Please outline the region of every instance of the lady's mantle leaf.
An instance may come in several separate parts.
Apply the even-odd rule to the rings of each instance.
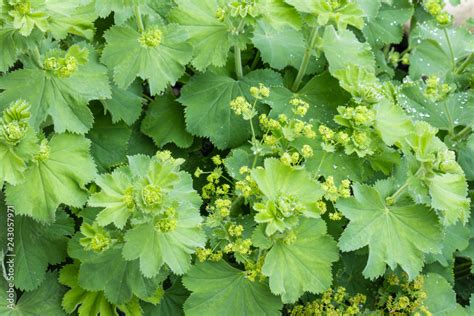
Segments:
[[[189,36],[188,42],[193,46],[194,55],[191,63],[199,70],[205,70],[209,65],[224,66],[229,51],[236,41],[229,31],[230,27],[223,21],[219,21],[216,16],[216,12],[222,1],[216,0],[202,0],[198,1],[176,0],[177,7],[171,11],[172,20],[178,22],[184,29]]]
[[[57,279],[57,273],[48,272],[45,280],[39,288],[31,292],[24,292],[15,304],[13,310],[7,302],[8,295],[7,286],[1,286],[0,303],[0,315],[5,316],[41,315],[50,315],[59,316],[66,315],[61,307],[61,298],[64,292],[63,287],[58,284]]]
[[[258,70],[248,74],[241,80],[234,80],[233,78],[208,72],[194,77],[182,90],[182,95],[178,100],[186,106],[185,112],[186,118],[187,130],[196,136],[209,137],[217,147],[222,149],[230,147],[235,147],[241,144],[250,137],[250,133],[249,122],[244,120],[233,113],[230,106],[230,101],[239,96],[247,96],[250,101],[249,88],[262,83],[269,87],[281,85],[281,77],[276,73],[270,70]]]
[[[174,97],[168,94],[164,96],[157,97],[154,102],[150,103],[146,115],[141,124],[141,131],[146,135],[150,136],[158,147],[164,146],[166,144],[171,143],[175,143],[178,147],[185,148],[189,147],[193,141],[193,137],[185,129],[184,115],[183,106],[175,101]]]
[[[55,134],[47,145],[42,145],[42,152],[37,155],[42,155],[25,171],[25,181],[16,186],[8,185],[6,189],[7,202],[15,207],[17,214],[27,215],[38,221],[47,222],[54,222],[54,215],[57,207],[62,204],[79,207],[85,203],[87,196],[85,185],[94,179],[96,172],[96,167],[89,153],[90,141],[80,135],[64,134]]]
[[[206,262],[206,263],[193,266],[183,280],[184,285],[193,292],[184,305],[185,314],[190,316],[199,315],[206,315],[210,316],[225,315],[233,316],[242,315],[280,315],[279,311],[282,305],[278,297],[272,295],[267,286],[257,281],[250,281],[245,276],[245,272],[234,268],[222,261],[217,263]]]
[[[102,253],[91,256],[88,260],[82,261],[80,268],[78,277],[79,285],[83,288],[89,291],[103,291],[106,298],[113,304],[122,304],[128,302],[135,295],[142,298],[146,298],[152,296],[160,285],[160,283],[165,275],[158,275],[153,278],[145,278],[140,272],[138,260],[132,261],[126,261],[122,256],[120,247],[115,247]]]
[[[118,87],[125,89],[134,81],[137,76],[148,81],[152,95],[158,94],[164,90],[168,84],[174,84],[185,71],[184,66],[190,61],[192,53],[191,48],[185,41],[186,37],[185,33],[175,25],[168,25],[166,26],[151,26],[142,33],[128,26],[114,26],[104,34],[108,44],[104,48],[101,61],[113,70],[113,74],[114,80]]]
[[[379,182],[373,187],[362,184],[353,185],[354,197],[339,200],[336,206],[350,221],[339,241],[341,251],[350,251],[369,246],[369,257],[367,265],[363,272],[364,276],[371,278],[377,277],[385,273],[386,263],[394,270],[397,264],[412,278],[420,272],[424,263],[424,253],[439,253],[442,239],[442,234],[436,214],[424,205],[407,204],[399,205],[387,205],[385,198],[394,191],[392,187],[387,188],[387,182]]]
[[[36,130],[50,115],[54,123],[55,131],[61,133],[65,131],[80,133],[85,133],[92,127],[93,116],[87,105],[88,101],[96,99],[109,98],[111,94],[106,68],[98,63],[93,49],[88,48],[88,62],[81,66],[69,77],[58,77],[41,68],[26,68],[12,72],[0,77],[0,88],[5,90],[0,95],[0,107],[5,106],[14,101],[20,96],[31,104],[31,124]]]
[[[262,270],[263,274],[269,276],[270,286],[273,293],[281,295],[284,303],[290,303],[294,302],[306,291],[317,293],[324,291],[331,286],[332,279],[331,264],[338,260],[338,251],[336,243],[330,236],[326,234],[326,226],[323,220],[319,219],[304,219],[298,227],[293,230],[296,239],[293,243],[289,243],[282,240],[277,241],[273,246],[267,255]]]

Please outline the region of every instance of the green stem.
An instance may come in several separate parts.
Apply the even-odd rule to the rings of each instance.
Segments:
[[[409,185],[409,183],[408,178],[405,182],[395,193],[388,197],[386,199],[388,205],[393,205],[398,199],[405,191]],[[414,177],[418,177],[422,172],[424,170],[421,166],[414,175]]]
[[[446,28],[443,28],[443,29],[447,42],[450,52],[452,61],[453,69],[454,69],[456,64],[455,57],[451,42]]]
[[[252,118],[248,121],[250,121],[250,125],[252,134],[252,145],[255,146],[256,142],[256,135],[255,130],[253,124],[253,118]],[[252,169],[256,166],[257,158],[258,160],[259,153],[257,152],[254,157],[254,159],[252,165]],[[255,99],[255,100],[252,107],[252,113],[254,110],[256,105],[257,99]]]
[[[452,140],[455,141],[461,140],[462,139],[469,135],[472,132],[472,128],[467,126],[465,128],[460,131],[460,132],[453,136]]]
[[[310,40],[309,44],[306,49],[300,66],[298,72],[298,73],[292,86],[292,91],[296,92],[298,90],[303,78],[305,74],[311,57],[312,51],[315,45],[318,33],[318,27],[314,27],[312,31],[310,36]]]
[[[37,46],[36,45],[32,51],[32,57],[35,64],[41,69],[43,68],[43,66],[41,62],[41,56],[39,50]]]
[[[471,53],[466,59],[455,72],[457,74],[461,74],[467,67],[472,61],[474,56],[474,53]]]
[[[136,20],[137,26],[140,33],[142,33],[144,31],[144,27],[141,15],[140,10],[138,5],[135,5],[134,8],[134,13]]]
[[[236,75],[238,80],[242,79],[243,75],[242,63],[241,58],[241,53],[240,49],[236,44],[234,47],[235,69],[236,73]]]
[[[256,67],[258,63],[258,61],[260,57],[260,52],[261,51],[257,50],[257,53],[256,53],[253,61],[250,68],[252,69],[250,70],[254,70]]]

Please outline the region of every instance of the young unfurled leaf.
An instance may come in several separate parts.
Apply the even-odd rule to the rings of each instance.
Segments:
[[[184,308],[185,314],[190,316],[206,314],[210,316],[225,315],[276,315],[280,315],[280,309],[282,305],[278,297],[272,295],[267,285],[256,280],[252,281],[246,278],[245,272],[232,267],[227,263],[222,261],[217,263],[210,262],[193,266],[183,279],[184,286],[193,292],[185,303]]]
[[[90,143],[84,136],[68,134],[55,134],[49,142],[43,139],[38,153],[35,156],[34,161],[25,172],[24,182],[15,186],[7,185],[6,194],[8,203],[14,206],[18,214],[27,215],[40,222],[53,222],[56,209],[61,204],[79,207],[84,204],[88,196],[85,190],[85,185],[93,180],[96,174],[96,167],[90,155]],[[24,198],[24,192],[28,192],[29,198]]]
[[[379,182],[373,187],[361,184],[353,185],[354,196],[337,202],[336,207],[350,220],[349,224],[342,234],[338,244],[342,251],[350,251],[369,246],[369,257],[367,265],[364,270],[364,276],[371,278],[376,278],[384,273],[387,265],[393,270],[398,265],[412,278],[419,274],[423,266],[425,253],[439,253],[442,236],[439,222],[435,213],[425,206],[407,202],[394,205],[389,205],[385,200],[389,195],[394,193],[394,186],[388,181]]]
[[[291,233],[294,234],[294,240],[290,239],[281,239],[275,242],[266,257],[262,270],[263,274],[269,277],[270,288],[272,292],[282,296],[283,303],[290,303],[294,302],[306,291],[313,293],[318,293],[322,292],[331,286],[332,280],[331,267],[332,263],[338,260],[338,252],[336,243],[330,236],[326,234],[326,226],[323,220],[319,219],[303,219],[299,226],[293,229]]]
[[[275,159],[266,159],[264,163],[264,169],[254,169],[251,174],[263,196],[262,200],[253,205],[257,212],[255,216],[256,223],[266,223],[266,234],[271,235],[278,231],[282,233],[287,229],[291,229],[298,224],[299,217],[302,216],[313,218],[318,218],[321,210],[317,207],[317,203],[322,197],[324,193],[319,183],[313,180],[307,172],[303,170],[296,170]]]
[[[105,33],[107,44],[104,49],[100,60],[113,70],[113,77],[116,84],[121,88],[125,89],[138,77],[148,81],[152,95],[160,93],[170,84],[174,84],[181,76],[185,70],[184,66],[191,60],[191,47],[185,42],[186,34],[176,25],[147,25],[146,29],[140,32],[127,25],[122,26],[114,26]]]

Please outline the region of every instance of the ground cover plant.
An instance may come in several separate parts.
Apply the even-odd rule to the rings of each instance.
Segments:
[[[474,177],[474,39],[471,20],[455,27],[441,0],[198,0],[69,0],[2,0],[0,8],[0,230],[2,269],[0,315],[474,315],[474,223],[471,215]]]

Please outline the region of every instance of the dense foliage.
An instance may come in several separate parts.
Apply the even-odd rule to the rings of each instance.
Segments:
[[[474,228],[471,199],[474,195],[474,38],[469,25],[454,26],[442,0],[79,0],[2,0],[0,8],[0,211],[3,270],[0,299],[0,315],[340,315],[474,315]],[[13,233],[5,228],[11,227],[11,209],[15,212]]]

